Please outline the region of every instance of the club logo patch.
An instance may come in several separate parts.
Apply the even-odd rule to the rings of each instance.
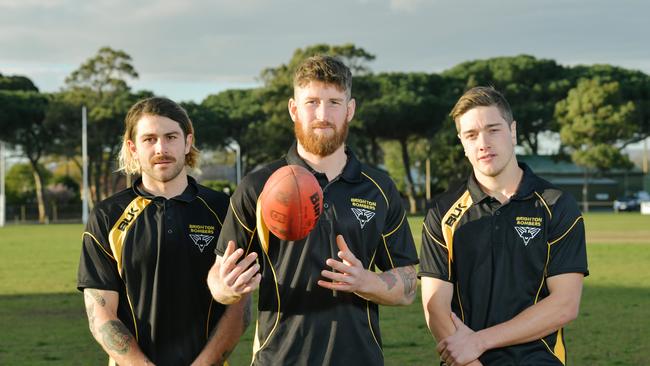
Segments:
[[[211,235],[197,234],[189,234],[190,237],[198,248],[199,248],[200,252],[202,253],[205,247],[209,245],[210,243],[214,238],[215,237]]]
[[[542,229],[536,227],[514,226],[515,229],[518,234],[522,239],[524,241],[524,245],[527,246],[531,239],[533,239],[541,230]]]
[[[360,223],[361,228],[363,229],[366,223],[367,223],[374,217],[375,213],[371,211],[364,209],[352,207],[351,209],[355,215],[355,216]]]

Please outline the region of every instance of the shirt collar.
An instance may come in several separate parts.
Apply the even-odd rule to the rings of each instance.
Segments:
[[[196,197],[198,192],[198,185],[195,179],[189,175],[187,176],[188,184],[184,191],[179,195],[170,199],[184,202],[189,202],[193,201]],[[140,187],[142,183],[142,179],[140,176],[133,184],[132,188],[135,193],[139,196],[152,200],[157,197],[146,191]]]
[[[536,175],[531,170],[528,165],[522,162],[523,163],[518,163],[520,168],[523,170],[523,174],[522,179],[517,190],[511,199],[525,199],[530,197],[538,186],[538,179]]]
[[[468,180],[468,189],[473,202],[476,204],[486,199],[491,197],[481,189],[480,185],[476,179],[474,172],[472,171]]]
[[[351,183],[355,183],[361,181],[361,164],[352,151],[347,145],[345,148],[345,152],[347,156],[347,161],[340,176],[344,180]],[[304,167],[315,175],[322,174],[316,171],[310,166],[307,163],[302,157],[300,157],[297,151],[297,143],[295,140],[287,153],[286,158],[287,164],[292,165],[298,165]]]
[[[531,196],[535,190],[537,181],[536,177],[527,164],[518,161],[518,165],[523,171],[522,179],[515,193],[511,198],[511,200],[516,199],[525,199]],[[468,189],[474,203],[478,203],[487,198],[491,197],[482,190],[473,172],[472,172],[468,180]]]

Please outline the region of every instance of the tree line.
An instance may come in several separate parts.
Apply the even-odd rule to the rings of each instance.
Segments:
[[[524,55],[467,61],[439,73],[409,72],[372,72],[371,65],[376,55],[352,44],[336,45],[319,44],[296,50],[287,63],[265,69],[260,72],[261,87],[250,89],[232,89],[210,95],[200,102],[181,102],[193,120],[199,149],[222,149],[234,140],[240,145],[244,173],[285,153],[293,139],[292,124],[288,118],[287,101],[292,94],[292,73],[302,60],[317,53],[340,57],[353,71],[353,95],[357,101],[357,112],[350,126],[349,143],[360,158],[370,164],[385,167],[415,210],[415,199],[423,195],[423,189],[414,178],[424,174],[424,161],[430,161],[431,175],[430,189],[434,192],[443,191],[451,182],[463,179],[469,170],[453,124],[448,115],[453,105],[464,90],[477,85],[492,85],[505,94],[509,101],[518,124],[518,142],[528,154],[538,154],[540,150],[540,135],[549,131],[558,132],[562,141],[558,158],[570,159],[588,172],[594,173],[614,168],[629,168],[633,163],[620,151],[628,144],[642,140],[650,134],[650,77],[643,72],[609,65],[563,66],[553,60]],[[81,106],[88,108],[88,138],[90,197],[92,202],[101,201],[125,185],[124,177],[114,173],[123,131],[123,121],[129,107],[138,100],[155,94],[148,90],[134,91],[128,83],[138,77],[131,57],[124,51],[103,47],[69,75],[59,92],[41,93],[30,79],[24,76],[0,75],[0,139],[19,151],[28,162],[28,169],[21,168],[22,180],[31,173],[32,198],[38,204],[40,221],[45,219],[45,179],[51,174],[43,166],[43,161],[60,160],[68,161],[66,171],[56,182],[77,191],[80,183],[69,170],[81,170]]]

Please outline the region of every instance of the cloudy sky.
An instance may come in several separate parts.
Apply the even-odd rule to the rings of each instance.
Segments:
[[[537,0],[331,0],[325,1],[287,0],[0,0],[0,73],[27,75],[42,91],[55,91],[62,87],[64,78],[104,45],[123,50],[131,55],[140,78],[130,84],[136,89],[147,89],[174,99],[201,101],[205,96],[229,88],[258,86],[257,76],[263,68],[287,62],[295,49],[318,43],[341,44],[351,42],[378,56],[370,66],[375,71],[413,71],[440,72],[463,61],[499,56],[510,56],[525,53],[541,58],[551,58],[564,65],[606,63],[650,72],[650,2],[643,0]]]

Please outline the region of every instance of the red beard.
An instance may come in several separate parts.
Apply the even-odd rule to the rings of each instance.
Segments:
[[[294,132],[298,141],[307,152],[323,157],[328,156],[335,152],[345,141],[347,137],[349,124],[348,121],[344,123],[340,130],[337,130],[335,125],[329,122],[313,122],[309,124],[309,128],[306,133],[303,129],[303,123],[297,120],[294,124]],[[333,129],[334,133],[328,136],[318,135],[314,133],[313,128],[317,127],[329,127]]]

